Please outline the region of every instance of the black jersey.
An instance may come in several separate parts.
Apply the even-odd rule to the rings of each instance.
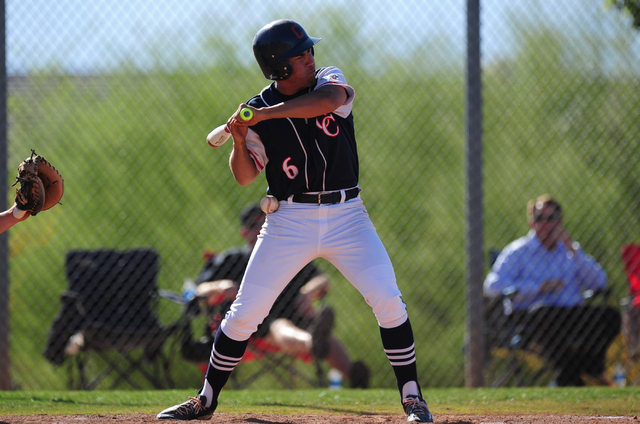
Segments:
[[[359,168],[352,110],[352,103],[356,92],[347,83],[341,71],[333,66],[316,70],[316,85],[289,96],[285,96],[276,90],[274,83],[263,89],[261,93],[248,101],[249,105],[257,108],[275,105],[295,98],[325,85],[330,84],[343,86],[349,95],[346,103],[331,113],[310,119],[294,118],[275,119],[263,121],[251,127],[247,139],[247,147],[258,168],[265,168],[268,185],[268,193],[280,200],[286,200],[290,195],[311,192],[331,191],[350,188],[358,186]]]

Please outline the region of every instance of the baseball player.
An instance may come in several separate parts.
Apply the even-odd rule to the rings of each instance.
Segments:
[[[314,46],[321,39],[310,37],[298,23],[290,20],[277,20],[260,29],[253,39],[254,55],[265,77],[275,81],[246,103],[242,104],[228,122],[233,138],[230,166],[235,179],[244,186],[253,182],[264,168],[268,185],[267,193],[279,201],[279,208],[267,216],[252,254],[236,298],[216,335],[204,383],[196,397],[158,413],[157,419],[208,419],[214,414],[219,394],[235,367],[241,360],[249,338],[269,312],[272,304],[286,285],[303,266],[319,256],[331,262],[362,295],[377,319],[384,350],[394,371],[403,406],[408,422],[434,422],[422,395],[418,381],[413,333],[389,257],[370,219],[360,196],[358,159],[352,110],[355,92],[337,67],[315,68]],[[246,121],[240,112],[248,106],[254,114]]]

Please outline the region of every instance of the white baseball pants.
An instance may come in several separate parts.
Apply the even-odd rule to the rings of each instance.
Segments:
[[[404,323],[408,316],[397,285],[394,270],[388,255],[369,217],[361,197],[346,202],[329,205],[306,204],[283,201],[276,212],[268,215],[253,251],[236,299],[221,325],[222,330],[231,340],[242,341],[248,339],[268,314],[275,300],[287,284],[307,263],[319,257],[324,258],[333,264],[342,274],[363,296],[375,315],[379,325],[384,328],[394,328]]]

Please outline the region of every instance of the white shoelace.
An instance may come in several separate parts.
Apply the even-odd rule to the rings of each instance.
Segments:
[[[403,406],[404,404],[408,414],[413,413],[419,415],[428,415],[429,413],[428,408],[426,402],[416,397],[408,397],[403,400]]]

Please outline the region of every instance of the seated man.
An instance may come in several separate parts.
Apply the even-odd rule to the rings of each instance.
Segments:
[[[557,386],[584,386],[583,374],[588,375],[606,384],[610,384],[603,374],[607,349],[620,331],[621,314],[613,308],[583,305],[583,291],[588,290],[604,290],[608,281],[605,272],[595,260],[581,250],[579,244],[573,241],[563,225],[561,205],[549,195],[542,195],[527,205],[527,214],[531,231],[525,236],[509,244],[499,255],[484,283],[484,292],[491,298],[509,292],[514,293],[505,302],[505,311],[513,322],[525,328],[525,344],[532,343],[541,348],[541,354],[555,369]]]
[[[275,302],[268,316],[258,328],[254,336],[260,338],[278,347],[281,352],[291,355],[309,354],[318,359],[326,360],[330,366],[339,370],[347,378],[352,388],[368,388],[370,371],[362,361],[352,361],[345,348],[331,333],[334,319],[332,308],[325,307],[317,314],[311,303],[323,297],[329,290],[328,278],[311,262],[294,277]],[[197,362],[207,362],[219,323],[235,298],[247,264],[266,216],[256,204],[241,211],[241,234],[247,244],[240,248],[230,249],[209,259],[197,278],[196,296],[200,299],[205,299],[210,317],[207,335],[203,341],[185,340],[182,350],[184,358]]]

